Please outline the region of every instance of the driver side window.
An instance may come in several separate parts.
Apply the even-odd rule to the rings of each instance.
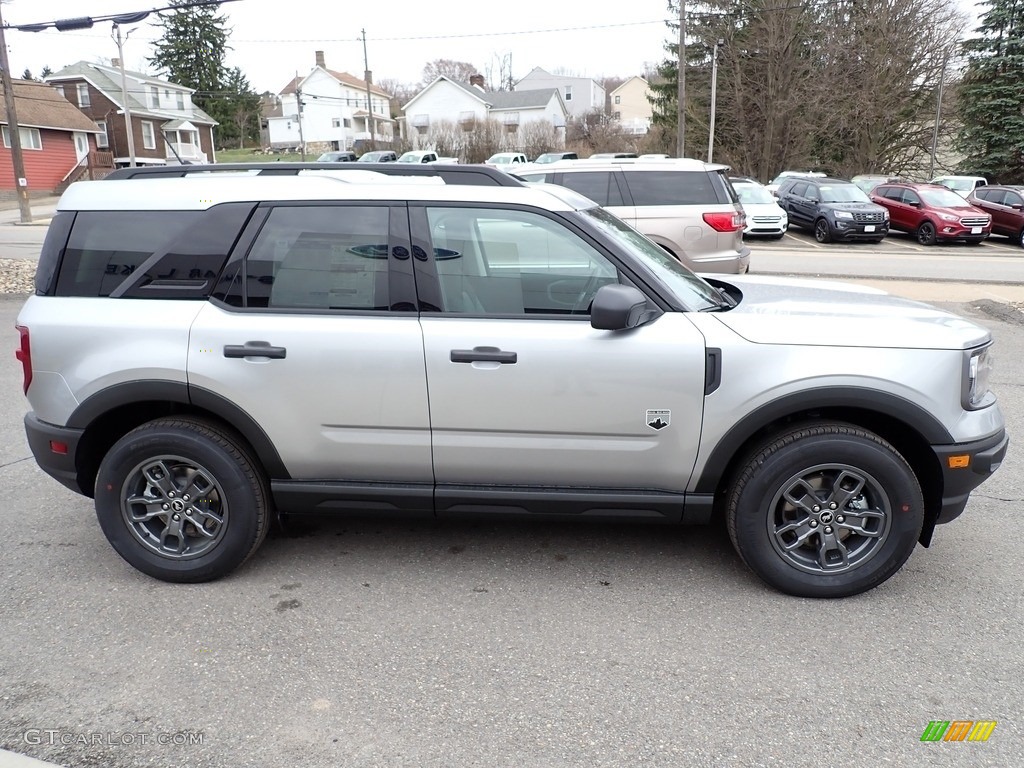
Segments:
[[[529,211],[439,207],[426,209],[445,312],[478,315],[562,315],[589,316],[589,306],[598,287],[618,281],[617,268],[595,248],[560,223]]]

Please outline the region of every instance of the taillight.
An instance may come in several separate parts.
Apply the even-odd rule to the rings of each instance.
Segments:
[[[23,372],[23,390],[26,394],[31,383],[32,377],[32,369],[30,345],[29,330],[26,326],[15,326],[20,335],[20,345],[15,354],[15,358],[22,362]]]
[[[744,225],[744,214],[737,212],[719,212],[717,213],[704,213],[703,216],[704,221],[715,230],[719,232],[734,232],[742,229]]]

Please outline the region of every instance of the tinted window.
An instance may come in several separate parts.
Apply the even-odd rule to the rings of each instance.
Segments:
[[[246,306],[285,309],[342,309],[385,310],[389,308],[388,290],[389,210],[382,206],[282,206],[273,209],[255,241],[246,261],[244,271]]]
[[[979,199],[994,202],[998,202],[998,195],[994,194],[996,190],[989,190],[982,188],[975,190],[975,196]]]
[[[1006,191],[1002,203],[1007,206],[1021,205],[1023,201],[1020,195],[1014,192]]]
[[[605,171],[596,171],[594,172],[564,173],[561,176],[560,184],[581,194],[602,206],[620,206],[625,204],[619,189],[613,172]]]
[[[53,285],[75,216],[75,212],[66,211],[55,214],[47,230],[35,275],[35,291],[41,295],[50,295],[53,290]]]
[[[617,269],[595,248],[561,224],[538,214],[524,211],[466,208],[430,208],[427,213],[436,265],[445,311],[457,313],[509,315],[538,314],[587,315],[593,295],[601,285],[618,281]]]
[[[669,205],[713,204],[729,202],[730,196],[717,187],[714,177],[718,175],[701,171],[637,171],[623,174],[636,206]],[[725,187],[729,187],[727,182],[722,178]]]
[[[795,182],[790,185],[788,189],[784,190],[787,194],[798,197],[806,197],[808,185],[802,182]]]
[[[95,212],[78,212],[63,258],[57,283],[57,294],[64,296],[106,297],[157,251],[166,249],[177,237],[187,232],[205,212],[199,211],[141,211]]]

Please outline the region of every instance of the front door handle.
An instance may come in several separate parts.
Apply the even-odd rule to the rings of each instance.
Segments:
[[[274,359],[284,359],[286,356],[286,347],[271,346],[269,342],[263,341],[249,341],[242,345],[225,345],[223,353],[226,358],[262,357]]]
[[[482,346],[475,347],[471,350],[450,350],[450,357],[452,363],[496,362],[503,364],[517,364],[517,352],[503,351],[495,347]]]

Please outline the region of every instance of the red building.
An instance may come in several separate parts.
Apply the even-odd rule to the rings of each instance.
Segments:
[[[95,136],[98,132],[96,124],[48,84],[33,81],[13,80],[13,87],[25,172],[30,194],[53,194],[72,182],[89,175],[90,168],[103,165],[111,166],[109,159],[96,154]],[[0,196],[15,196],[17,191],[13,167],[10,127],[7,123],[7,111],[2,91],[0,91],[0,119],[2,138],[0,145]]]

